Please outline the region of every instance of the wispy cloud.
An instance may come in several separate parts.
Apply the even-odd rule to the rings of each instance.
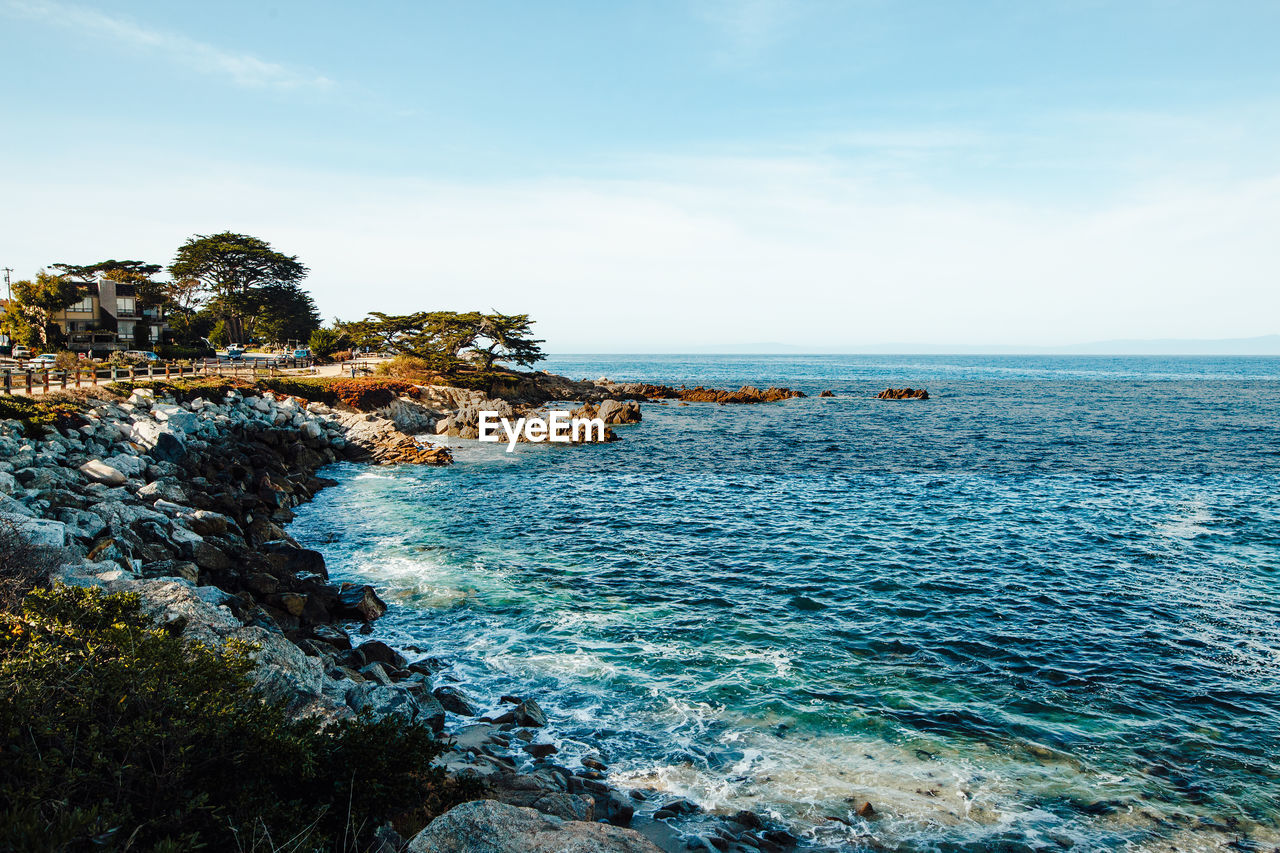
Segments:
[[[248,54],[225,50],[178,33],[149,28],[128,19],[112,16],[86,7],[43,0],[7,0],[1,8],[13,15],[77,31],[115,44],[153,53],[202,73],[224,77],[243,87],[288,90],[326,88],[334,85],[331,79],[312,72],[261,59]]]
[[[737,62],[745,61],[755,57],[779,38],[784,24],[791,16],[792,6],[784,0],[695,0],[694,9],[699,16],[721,34],[727,44],[720,54],[720,58]]]

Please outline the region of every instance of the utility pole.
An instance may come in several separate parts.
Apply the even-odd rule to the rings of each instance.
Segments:
[[[5,267],[3,269],[6,287],[6,296],[7,302],[11,302],[10,281],[10,273],[13,271],[12,268]],[[7,334],[0,334],[0,335],[4,340],[6,345],[12,344],[12,341]]]

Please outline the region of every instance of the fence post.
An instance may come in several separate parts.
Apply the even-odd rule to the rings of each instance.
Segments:
[[[12,373],[9,369],[4,370],[3,391],[6,394],[12,394]]]
[[[130,364],[129,367],[129,378],[131,382],[136,381],[137,375],[136,369],[136,365]]]
[[[154,365],[148,360],[147,367],[147,374],[149,379],[154,377]]]
[[[111,374],[111,380],[114,382],[118,380],[118,365],[112,364],[110,368]]]
[[[64,391],[67,387],[67,370],[62,370],[60,376],[60,388]]]
[[[75,370],[75,387],[80,389],[81,385],[81,379],[82,369],[78,364]]]
[[[49,372],[48,368],[44,368],[42,375],[42,390],[44,393],[48,393],[50,387],[49,376]]]

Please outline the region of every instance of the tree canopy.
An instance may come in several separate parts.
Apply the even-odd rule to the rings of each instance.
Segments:
[[[296,257],[275,251],[266,241],[248,235],[224,232],[217,234],[192,236],[178,250],[168,272],[178,281],[198,281],[210,295],[209,307],[223,318],[229,337],[233,342],[242,343],[248,339],[265,306],[276,305],[298,293],[305,295],[297,286],[309,271]],[[310,328],[318,326],[318,319]]]
[[[313,331],[319,328],[321,320],[318,310],[311,296],[294,283],[274,283],[253,289],[245,301],[244,332],[250,337],[279,342],[308,340]]]
[[[400,315],[372,312],[363,320],[339,324],[338,328],[349,337],[356,346],[367,346],[423,359],[434,369],[447,372],[467,363],[477,364],[486,370],[499,361],[525,366],[531,365],[544,358],[540,345],[543,341],[532,338],[532,322],[527,314],[509,315],[498,313],[434,311]]]
[[[158,264],[151,264],[135,260],[107,260],[87,265],[76,265],[63,262],[51,264],[51,268],[68,278],[86,282],[93,282],[100,275],[119,281],[133,282],[140,280],[150,280],[152,276],[161,271],[162,266]]]
[[[37,344],[46,349],[59,338],[59,329],[53,321],[55,314],[67,308],[83,296],[84,287],[65,276],[41,270],[34,280],[21,280],[12,284],[12,298],[0,320],[0,326],[12,341],[27,345]]]

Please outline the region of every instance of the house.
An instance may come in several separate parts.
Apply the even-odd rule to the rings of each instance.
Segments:
[[[167,327],[163,307],[139,308],[134,284],[100,278],[95,282],[84,284],[82,298],[56,315],[54,319],[71,344],[71,349],[126,349],[134,346],[141,327],[145,326],[143,340],[149,343],[157,342]],[[115,346],[103,346],[113,342]]]

